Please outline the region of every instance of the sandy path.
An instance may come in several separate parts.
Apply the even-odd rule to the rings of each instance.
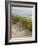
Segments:
[[[24,37],[28,37],[32,36],[32,33],[30,31],[21,29],[23,31],[18,31],[21,30],[19,29],[23,27],[20,27],[16,24],[14,26],[12,23],[11,28],[11,37],[14,38],[19,38],[20,36],[20,38]]]

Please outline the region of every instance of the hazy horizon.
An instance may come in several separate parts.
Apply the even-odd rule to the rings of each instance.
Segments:
[[[11,7],[11,14],[23,15],[32,16],[32,8],[20,7]]]

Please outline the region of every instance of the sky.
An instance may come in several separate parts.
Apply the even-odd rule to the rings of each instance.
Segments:
[[[11,13],[14,14],[24,15],[28,15],[32,16],[32,8],[22,7],[11,7]]]

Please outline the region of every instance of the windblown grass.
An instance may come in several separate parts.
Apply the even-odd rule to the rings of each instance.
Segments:
[[[15,15],[17,16],[11,15],[11,22],[14,24],[16,24],[18,21],[21,25],[22,23],[22,26],[31,31],[32,31],[32,19],[31,18],[27,19],[28,17],[19,16]]]

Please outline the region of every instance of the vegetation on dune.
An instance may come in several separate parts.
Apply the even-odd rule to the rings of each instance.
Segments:
[[[27,19],[27,17],[17,16],[11,15],[11,21],[14,25],[15,24],[18,22],[21,24],[27,29],[31,31],[32,31],[32,20],[31,19]]]

